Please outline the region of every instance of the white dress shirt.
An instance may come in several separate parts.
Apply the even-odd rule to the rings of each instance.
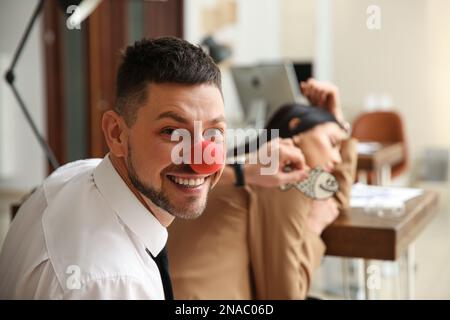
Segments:
[[[167,240],[167,231],[151,213],[143,206],[116,171],[107,155],[103,160],[97,159],[77,161],[61,167],[45,180],[42,186],[38,188],[22,206],[12,223],[0,254],[0,298],[7,299],[164,299],[162,281],[156,264],[146,251],[146,247],[154,257],[163,249]]]

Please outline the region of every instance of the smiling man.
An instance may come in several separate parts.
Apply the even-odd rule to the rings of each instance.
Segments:
[[[9,231],[0,256],[0,298],[29,299],[171,299],[172,295],[164,248],[167,238],[166,228],[175,217],[188,218],[198,217],[205,207],[209,190],[218,182],[222,169],[210,174],[198,174],[187,164],[174,164],[171,153],[177,142],[170,138],[175,130],[185,129],[192,135],[202,136],[207,131],[220,138],[226,129],[220,71],[211,59],[200,48],[180,39],[162,38],[154,40],[143,40],[126,49],[117,77],[117,98],[114,110],[106,111],[103,117],[102,127],[110,152],[104,159],[90,159],[67,164],[56,171],[38,188],[22,206]],[[201,124],[199,133],[198,126],[194,126],[195,120]]]

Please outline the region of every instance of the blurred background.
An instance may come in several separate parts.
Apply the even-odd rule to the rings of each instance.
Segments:
[[[434,190],[440,195],[438,213],[416,240],[416,298],[435,299],[450,299],[450,276],[446,268],[450,262],[450,211],[450,186],[448,180],[450,140],[450,2],[446,0],[158,0],[103,0],[88,18],[78,28],[67,24],[70,0],[61,5],[57,0],[46,0],[15,69],[16,85],[39,130],[44,136],[61,164],[79,159],[105,156],[106,148],[100,126],[101,113],[114,105],[115,74],[122,48],[144,37],[176,36],[204,46],[211,51],[220,50],[218,61],[223,74],[223,87],[228,120],[231,126],[239,126],[245,119],[246,111],[233,68],[241,66],[258,66],[265,63],[279,63],[294,70],[298,81],[310,77],[335,83],[340,89],[343,111],[350,124],[362,113],[378,111],[388,112],[393,111],[401,116],[407,149],[408,167],[391,182],[395,185],[421,187]],[[0,91],[0,244],[6,234],[10,221],[10,206],[42,182],[51,171],[44,154],[25,119],[7,83],[1,79]],[[16,47],[39,0],[1,0],[0,5],[0,71],[2,75],[9,69]],[[342,298],[340,260],[331,257],[326,259],[314,282],[312,291],[325,297]],[[395,268],[383,267],[384,276],[389,277]]]

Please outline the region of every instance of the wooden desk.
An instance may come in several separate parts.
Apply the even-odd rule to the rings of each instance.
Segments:
[[[407,280],[406,295],[408,299],[414,299],[415,293],[415,254],[413,242],[431,220],[437,212],[438,196],[436,192],[426,191],[423,194],[406,202],[404,214],[398,217],[379,216],[366,212],[361,208],[353,208],[341,213],[339,217],[323,232],[322,237],[327,247],[326,254],[346,258],[364,258],[363,284],[365,291],[363,296],[367,299],[371,299],[373,293],[369,287],[368,273],[371,264],[370,260],[383,260],[398,261],[403,255],[407,264]],[[348,279],[348,270],[343,267],[343,278]],[[344,291],[346,286],[344,283]]]
[[[438,196],[436,192],[426,191],[422,195],[406,202],[405,209],[405,213],[399,217],[379,217],[373,214],[366,213],[361,209],[354,208],[342,213],[324,232],[322,237],[327,247],[326,254],[335,256],[357,258],[370,259],[389,260],[393,261],[398,259],[400,255],[412,242],[430,221],[436,213],[436,209],[438,202]]]
[[[404,158],[403,151],[404,147],[402,143],[394,143],[392,144],[386,144],[382,145],[379,149],[371,153],[358,153],[357,170],[362,171],[374,171],[376,174],[374,184],[383,185],[388,184],[390,179],[390,170],[392,166],[400,162]]]

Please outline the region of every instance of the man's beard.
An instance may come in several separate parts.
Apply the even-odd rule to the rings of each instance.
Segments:
[[[131,147],[129,142],[128,144],[128,151],[127,164],[128,174],[131,182],[134,187],[156,205],[169,213],[174,216],[180,218],[189,219],[193,219],[199,217],[204,210],[206,206],[206,197],[204,200],[198,207],[194,212],[193,208],[189,204],[181,208],[178,208],[173,205],[166,194],[163,190],[158,191],[146,184],[140,180],[133,165],[132,156],[132,152]],[[192,197],[191,203],[199,202],[198,197]]]

